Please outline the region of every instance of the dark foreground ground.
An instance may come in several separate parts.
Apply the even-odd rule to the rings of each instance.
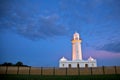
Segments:
[[[0,80],[120,80],[120,75],[88,75],[74,76],[47,76],[33,75],[0,75]]]

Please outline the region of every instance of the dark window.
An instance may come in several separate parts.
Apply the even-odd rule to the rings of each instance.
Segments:
[[[67,65],[70,67],[68,68],[71,68],[71,64]]]
[[[64,67],[64,64],[61,65]]]
[[[79,68],[79,64],[77,64],[77,68]]]
[[[92,67],[94,67],[94,64],[92,62]]]
[[[88,64],[85,64],[85,67],[88,67]]]

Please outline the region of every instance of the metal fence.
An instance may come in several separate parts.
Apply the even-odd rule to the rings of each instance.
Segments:
[[[0,66],[0,74],[17,74],[17,75],[21,74],[36,75],[42,75],[40,76],[45,75],[98,75],[113,74],[120,74],[120,66],[107,66],[97,67],[83,68],[64,68],[50,67],[28,67],[14,66]]]

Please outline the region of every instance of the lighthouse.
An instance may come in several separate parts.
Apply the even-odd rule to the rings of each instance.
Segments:
[[[82,41],[79,35],[79,33],[75,32],[73,35],[72,39],[71,43],[72,41],[72,60],[67,60],[67,58],[63,57],[59,60],[59,67],[62,68],[73,68],[86,67],[97,67],[97,63],[96,59],[95,59],[90,56],[87,60],[83,60],[82,57],[82,52],[81,43]]]
[[[75,32],[73,35],[72,44],[72,60],[82,60],[82,56],[81,43],[82,41],[79,36],[79,33]]]

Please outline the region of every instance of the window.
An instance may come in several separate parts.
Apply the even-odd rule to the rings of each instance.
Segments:
[[[85,64],[86,69],[88,66],[88,64]]]
[[[64,67],[64,64],[61,65]]]
[[[69,64],[68,67],[71,68],[71,64]]]
[[[77,68],[79,68],[79,62],[77,65]]]
[[[94,67],[94,64],[92,62],[92,67]]]

